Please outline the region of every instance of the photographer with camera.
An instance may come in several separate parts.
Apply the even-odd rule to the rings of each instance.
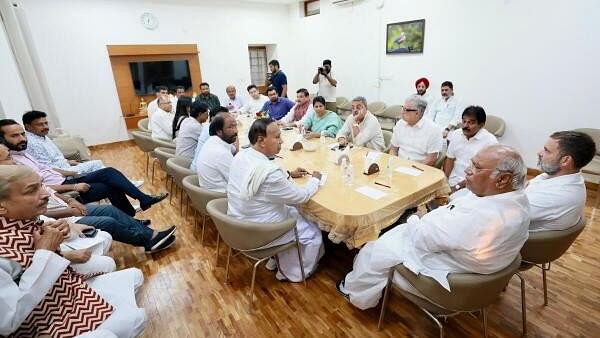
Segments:
[[[318,67],[317,72],[313,78],[313,84],[318,84],[319,86],[318,95],[324,97],[326,101],[326,110],[337,112],[336,99],[336,94],[337,80],[334,79],[331,70],[331,60],[327,59],[323,61],[323,67]]]

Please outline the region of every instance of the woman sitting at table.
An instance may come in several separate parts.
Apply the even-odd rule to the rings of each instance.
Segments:
[[[326,137],[335,137],[335,136],[342,125],[342,121],[336,112],[326,110],[325,106],[326,104],[324,97],[318,96],[313,99],[313,111],[309,111],[303,123],[306,133],[305,138],[308,139],[320,137],[322,132],[324,132]]]

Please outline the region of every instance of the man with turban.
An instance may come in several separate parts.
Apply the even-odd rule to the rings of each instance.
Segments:
[[[428,104],[429,106],[433,100],[432,96],[426,91],[429,87],[430,83],[428,79],[424,77],[421,78],[417,79],[415,82],[415,86],[417,91],[417,95],[420,95]]]

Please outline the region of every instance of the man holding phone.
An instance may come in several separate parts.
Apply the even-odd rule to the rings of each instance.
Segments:
[[[313,84],[318,84],[319,86],[318,95],[324,97],[326,101],[326,109],[330,111],[337,112],[336,99],[336,94],[337,80],[334,79],[331,70],[331,60],[327,59],[323,61],[323,67],[318,67],[317,72],[313,78]]]

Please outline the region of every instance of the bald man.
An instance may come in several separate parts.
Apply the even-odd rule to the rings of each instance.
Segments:
[[[230,85],[226,87],[226,95],[221,101],[225,107],[229,110],[230,113],[239,113],[241,108],[244,106],[244,102],[242,101],[241,97],[237,96],[236,86]]]
[[[411,216],[408,221],[387,232],[377,240],[366,244],[356,257],[352,271],[335,286],[352,304],[362,310],[376,306],[385,287],[390,269],[401,263],[415,273],[430,276],[450,292],[447,274],[452,273],[468,273],[491,274],[503,269],[515,259],[528,236],[530,208],[528,200],[522,189],[526,175],[526,167],[520,155],[512,148],[500,145],[493,145],[482,149],[472,158],[470,166],[465,170],[467,187],[474,193],[452,201],[449,205],[435,209],[421,218],[415,215]],[[393,281],[399,287],[420,297],[426,298],[401,276],[395,273]]]

